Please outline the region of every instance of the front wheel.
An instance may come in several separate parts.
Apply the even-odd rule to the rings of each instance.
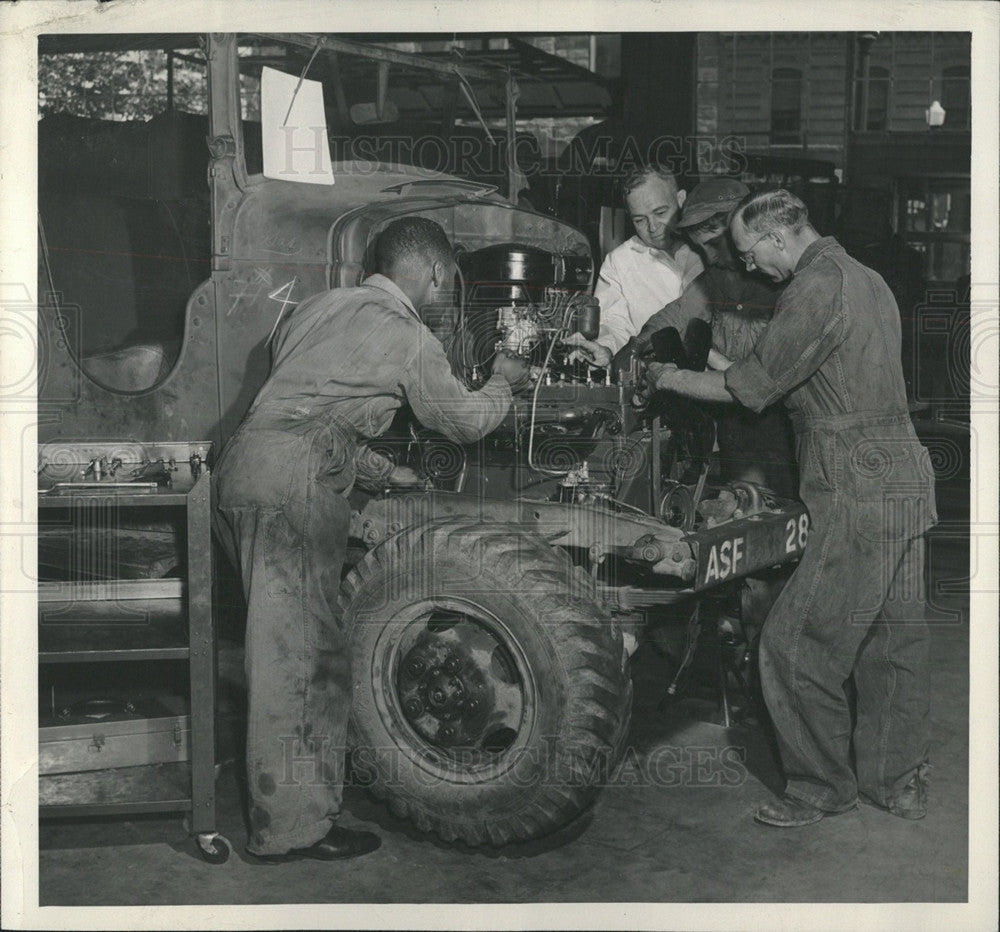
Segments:
[[[399,815],[449,841],[501,844],[545,834],[567,823],[589,803],[622,751],[629,720],[631,691],[621,634],[596,599],[592,579],[538,536],[514,533],[508,527],[450,523],[424,526],[397,536],[367,555],[345,581],[344,620],[351,637],[354,675],[351,726],[355,773]]]

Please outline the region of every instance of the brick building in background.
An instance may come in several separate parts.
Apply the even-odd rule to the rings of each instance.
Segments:
[[[735,136],[746,153],[770,157],[805,158],[829,162],[845,186],[838,196],[836,228],[843,235],[877,235],[889,227],[924,259],[924,273],[929,282],[953,283],[968,272],[970,228],[970,34],[961,32],[815,33],[701,33],[697,38],[696,133],[721,140]]]

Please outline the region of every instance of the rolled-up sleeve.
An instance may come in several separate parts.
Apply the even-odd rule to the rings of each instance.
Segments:
[[[729,367],[725,374],[726,387],[736,400],[757,413],[782,398],[815,373],[845,337],[845,325],[842,278],[838,275],[813,275],[807,287],[789,288],[777,306],[775,314],[753,353]]]
[[[504,376],[494,375],[479,391],[470,391],[454,377],[442,344],[428,331],[422,330],[418,339],[418,344],[402,374],[401,384],[414,414],[423,425],[441,433],[449,439],[459,443],[471,443],[491,432],[500,424],[510,408],[513,395]]]

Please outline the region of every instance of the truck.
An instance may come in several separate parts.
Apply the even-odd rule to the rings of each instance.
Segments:
[[[456,371],[472,389],[484,380],[495,351],[519,353],[532,364],[533,387],[516,398],[501,427],[475,445],[456,445],[402,418],[375,449],[420,471],[422,488],[352,491],[351,541],[340,601],[353,650],[352,774],[400,815],[447,841],[497,845],[543,835],[567,824],[591,803],[626,749],[631,709],[630,656],[643,630],[668,618],[686,620],[681,669],[691,661],[708,596],[734,599],[760,620],[759,588],[748,583],[800,558],[810,524],[803,506],[750,483],[719,484],[711,473],[712,425],[696,408],[637,404],[643,369],[635,358],[601,371],[570,358],[561,339],[577,328],[593,333],[597,322],[580,297],[591,293],[597,268],[586,235],[550,214],[516,204],[516,80],[509,69],[430,57],[331,36],[210,34],[205,36],[77,37],[41,45],[42,57],[154,48],[167,55],[175,97],[183,70],[205,77],[204,114],[168,108],[145,119],[109,120],[81,114],[46,113],[39,123],[39,467],[59,462],[68,447],[140,449],[143,442],[194,442],[207,465],[236,428],[268,372],[268,341],[280,319],[313,293],[358,283],[372,271],[373,244],[387,223],[416,215],[440,222],[456,250],[458,300],[440,322],[441,333],[466,335]],[[378,120],[434,80],[473,101],[490,87],[505,100],[508,128],[456,127],[454,106],[441,131],[445,139],[472,139],[484,154],[464,176],[417,163],[411,130],[403,162],[359,157],[366,125],[383,142],[390,134]],[[331,183],[267,176],[262,168],[268,141],[250,114],[263,69],[273,66],[303,83],[317,78],[331,106],[324,116]],[[375,78],[373,100],[351,101],[362,66]]]

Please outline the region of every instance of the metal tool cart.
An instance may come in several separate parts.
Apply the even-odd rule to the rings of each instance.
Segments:
[[[84,669],[84,682],[104,692],[64,705],[51,684],[52,716],[43,716],[40,729],[40,817],[182,812],[206,862],[226,862],[232,845],[215,831],[215,638],[212,601],[211,500],[206,442],[75,442],[41,444],[38,463],[40,703],[49,698],[42,680]],[[179,662],[188,682],[188,694],[170,699],[114,697],[114,684],[138,669],[140,685],[148,677],[144,670]]]

